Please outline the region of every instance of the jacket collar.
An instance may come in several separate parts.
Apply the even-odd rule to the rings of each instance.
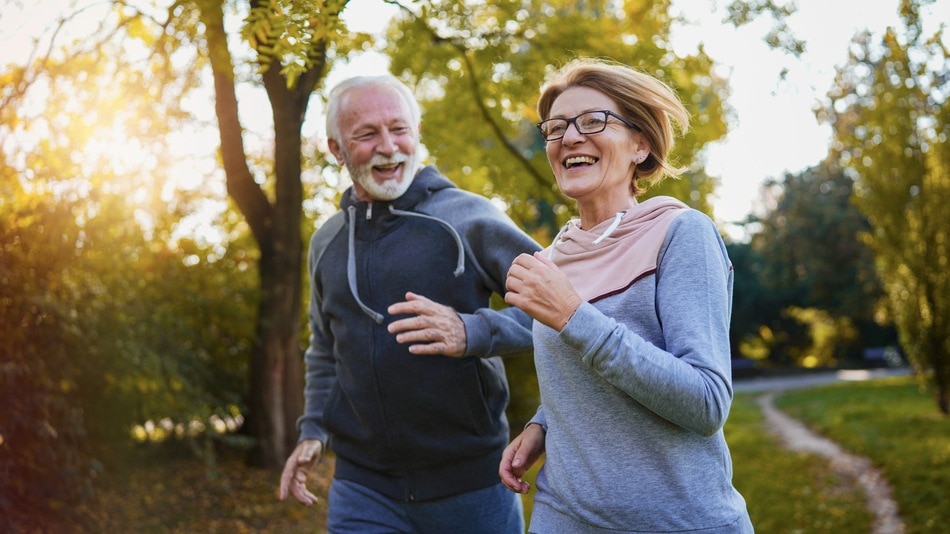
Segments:
[[[354,189],[351,185],[345,192],[340,202],[341,210],[346,211],[351,206],[356,207],[358,217],[363,220],[375,218],[389,213],[391,207],[403,211],[412,211],[435,192],[442,189],[457,187],[446,178],[442,176],[434,165],[429,165],[422,168],[413,179],[412,183],[403,195],[391,201],[384,201],[376,200],[368,202],[357,200]]]

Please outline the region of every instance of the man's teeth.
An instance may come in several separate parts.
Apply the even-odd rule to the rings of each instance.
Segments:
[[[581,165],[585,164],[592,165],[597,162],[596,158],[588,156],[580,156],[576,157],[572,157],[565,160],[565,165],[568,169],[576,165]]]
[[[395,169],[401,164],[399,163],[392,163],[394,164],[381,165],[377,165],[376,168],[381,170],[384,171],[390,171]]]

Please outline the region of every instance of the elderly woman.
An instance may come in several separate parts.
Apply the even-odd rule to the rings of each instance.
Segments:
[[[532,315],[536,365],[541,391],[541,406],[533,419],[506,449],[498,470],[503,483],[514,492],[527,493],[529,486],[521,476],[545,452],[545,460],[537,479],[530,533],[659,532],[743,533],[754,531],[743,498],[732,485],[732,460],[722,431],[732,400],[729,340],[733,271],[724,244],[712,220],[669,196],[637,201],[645,185],[682,172],[668,161],[676,125],[685,132],[689,116],[674,92],[659,80],[620,64],[581,59],[560,68],[543,88],[538,105],[541,121],[538,125],[559,189],[576,201],[580,219],[569,222],[545,251],[518,256],[508,272],[506,301]]]

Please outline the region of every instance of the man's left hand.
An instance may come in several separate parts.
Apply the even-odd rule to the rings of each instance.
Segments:
[[[409,351],[414,354],[425,355],[445,355],[455,357],[464,356],[467,340],[463,322],[453,308],[439,304],[425,297],[409,292],[406,296],[406,301],[391,305],[387,311],[393,315],[413,315],[410,317],[397,320],[391,323],[388,328],[389,332],[395,334],[398,342],[409,344]]]

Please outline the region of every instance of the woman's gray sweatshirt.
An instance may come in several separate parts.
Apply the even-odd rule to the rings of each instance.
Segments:
[[[536,364],[541,391],[541,407],[533,421],[546,428],[546,457],[538,478],[530,531],[539,533],[632,532],[670,532],[745,533],[753,530],[742,496],[732,486],[732,463],[723,432],[732,399],[729,340],[733,271],[722,240],[712,221],[699,211],[685,209],[670,225],[659,252],[656,271],[643,276],[624,291],[582,304],[560,333],[535,321],[533,329]]]

